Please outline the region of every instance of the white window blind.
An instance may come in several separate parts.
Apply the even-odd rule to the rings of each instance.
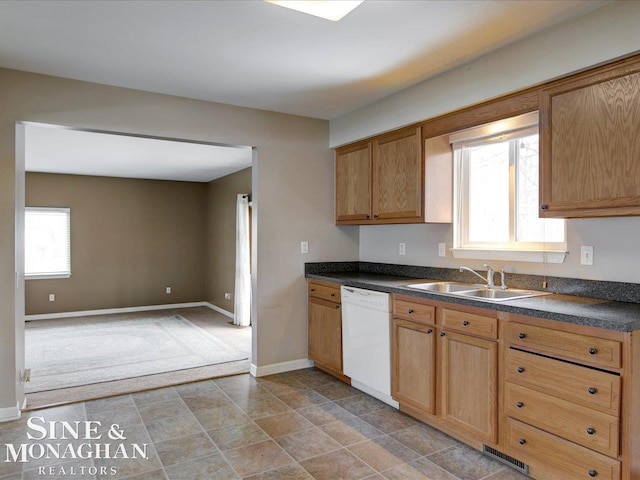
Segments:
[[[27,207],[25,211],[25,277],[30,278],[67,278],[71,275],[70,238],[70,208],[63,208]]]

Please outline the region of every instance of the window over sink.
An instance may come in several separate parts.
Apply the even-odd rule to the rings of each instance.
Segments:
[[[543,219],[538,216],[539,200],[539,160],[538,111],[483,125],[452,134],[449,139],[454,151],[454,243],[453,256],[460,258],[469,258],[562,263],[566,252],[565,221],[561,219]]]

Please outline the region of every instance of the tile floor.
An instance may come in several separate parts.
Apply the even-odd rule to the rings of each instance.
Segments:
[[[528,478],[437,431],[340,382],[316,369],[307,369],[255,379],[246,374],[34,411],[18,421],[0,424],[0,445],[2,449],[0,480],[19,480],[69,478],[78,479],[180,480],[203,479],[300,480],[304,479],[333,480],[365,479],[370,480],[520,480]],[[126,436],[126,443],[148,444],[148,459],[78,460],[35,460],[27,464],[5,463],[5,443],[27,444],[27,416],[43,416],[48,421],[100,421],[103,427],[97,433],[106,433],[112,424],[117,423]],[[71,440],[75,445],[87,441]]]

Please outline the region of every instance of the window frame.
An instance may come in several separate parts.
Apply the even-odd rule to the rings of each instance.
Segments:
[[[450,134],[450,142],[454,151],[454,204],[453,237],[454,244],[451,250],[454,257],[458,258],[556,263],[562,263],[567,253],[567,224],[564,220],[564,242],[516,242],[517,231],[516,216],[518,210],[516,154],[511,146],[509,158],[509,242],[494,243],[490,242],[469,242],[469,158],[460,158],[469,152],[463,147],[496,142],[503,142],[539,132],[538,112],[536,111],[502,120],[488,123]]]
[[[70,278],[72,274],[71,271],[71,209],[67,207],[31,207],[27,206],[25,209],[25,237],[24,241],[25,245],[25,263],[24,272],[25,280],[52,279]],[[26,218],[29,212],[38,212],[65,213],[67,224],[67,250],[66,254],[68,270],[64,271],[54,272],[28,273],[26,263],[27,252],[26,231]]]

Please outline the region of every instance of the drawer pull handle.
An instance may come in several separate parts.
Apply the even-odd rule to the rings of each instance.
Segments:
[[[523,402],[517,402],[516,405],[517,408],[522,408],[524,406]]]
[[[518,441],[518,442],[520,445],[524,445],[526,443],[526,439],[522,438],[521,437]]]
[[[589,387],[588,389],[588,393],[592,395],[596,394],[597,390],[595,387]]]
[[[594,477],[598,476],[597,475],[597,471],[592,469],[588,471],[589,476]]]
[[[518,373],[523,373],[525,371],[524,367],[518,367],[517,369]]]
[[[434,331],[432,329],[428,329],[426,332],[428,334],[430,334]]]
[[[466,327],[467,325],[468,327],[469,323],[467,320],[464,320],[462,324],[462,325]]]
[[[594,435],[595,433],[595,429],[591,427],[588,427],[586,430],[586,432],[590,435]]]
[[[597,353],[597,349],[593,347],[592,347],[590,348],[589,349],[589,354],[594,355]]]
[[[524,339],[526,336],[526,334],[522,332],[521,331],[518,335],[519,340],[520,339]]]
[[[409,309],[408,312],[409,314],[413,314],[414,312],[414,310],[413,309]]]

